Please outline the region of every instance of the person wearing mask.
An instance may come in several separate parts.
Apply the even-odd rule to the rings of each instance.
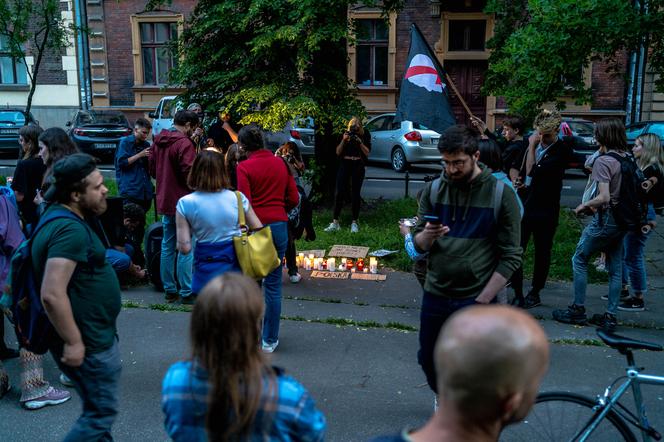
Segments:
[[[29,124],[19,129],[19,143],[21,147],[22,157],[17,163],[12,182],[11,187],[14,191],[19,210],[19,213],[24,223],[24,230],[28,235],[31,231],[31,227],[35,225],[38,219],[37,206],[33,201],[37,191],[41,186],[46,167],[39,155],[39,137],[43,131],[38,125],[33,124]]]
[[[283,160],[274,156],[272,152],[265,148],[262,131],[254,124],[242,128],[238,135],[238,143],[247,153],[248,159],[238,164],[237,169],[238,190],[246,196],[262,224],[270,227],[275,248],[280,261],[283,260],[288,242],[288,212],[298,204],[299,197],[295,181]],[[262,349],[266,352],[272,353],[279,344],[279,329],[281,308],[282,268],[279,266],[264,278],[263,285],[266,306],[263,327]]]
[[[348,193],[347,183],[351,181],[351,201],[352,221],[350,229],[351,233],[359,233],[359,226],[358,222],[361,202],[361,189],[365,174],[365,164],[371,150],[371,136],[369,131],[363,127],[358,117],[352,117],[348,124],[347,131],[343,134],[342,139],[335,151],[340,160],[337,176],[335,200],[332,222],[324,229],[327,233],[340,230],[339,218],[344,201]]]
[[[313,400],[305,388],[282,370],[271,366],[256,344],[261,335],[260,323],[265,307],[258,285],[248,277],[234,273],[227,273],[211,280],[201,292],[194,306],[190,323],[191,360],[174,363],[166,373],[162,385],[162,409],[165,415],[165,429],[169,437],[176,442],[189,441],[273,440],[278,441],[323,441],[326,425],[324,415],[317,409]]]

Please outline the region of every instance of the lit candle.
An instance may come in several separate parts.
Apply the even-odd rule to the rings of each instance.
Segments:
[[[359,272],[363,271],[364,267],[364,262],[362,258],[358,259],[356,265],[358,272]]]
[[[314,254],[310,254],[308,255],[309,259],[313,261],[314,257]]]
[[[350,269],[351,273],[355,273],[356,271],[356,269],[357,268],[353,267]]]
[[[311,262],[308,258],[304,258],[304,266],[305,270],[311,270]]]
[[[335,271],[336,269],[336,262],[335,258],[328,258],[327,265],[329,271]]]
[[[299,253],[298,256],[298,266],[303,266],[304,262],[304,253]]]
[[[341,258],[341,264],[345,265],[344,266],[345,268],[347,261],[347,259],[345,258]]]
[[[377,273],[378,271],[378,263],[377,259],[372,257],[371,259],[370,257],[370,272],[373,273]]]
[[[369,272],[369,268],[368,267],[364,267],[363,272],[363,273],[367,273]]]
[[[351,270],[353,268],[353,264],[354,264],[352,259],[347,259],[346,264],[348,270]]]
[[[345,263],[344,265],[343,263],[339,265],[338,270],[341,271],[345,270]]]

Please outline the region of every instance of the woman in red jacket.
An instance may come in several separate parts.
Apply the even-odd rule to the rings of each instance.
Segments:
[[[299,197],[295,182],[286,165],[282,159],[274,156],[272,152],[265,148],[262,131],[253,124],[242,128],[238,135],[238,143],[247,153],[248,159],[237,165],[237,189],[246,196],[262,224],[270,226],[275,247],[281,261],[284,257],[288,240],[287,224],[288,220],[287,212],[298,204]],[[262,347],[265,352],[272,353],[278,345],[279,323],[281,308],[282,269],[280,265],[264,279],[263,285],[266,308],[264,317],[262,337]]]

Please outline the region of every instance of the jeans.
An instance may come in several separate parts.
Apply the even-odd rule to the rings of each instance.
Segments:
[[[477,304],[474,297],[457,299],[434,295],[424,291],[422,301],[420,321],[418,361],[426,377],[428,385],[437,394],[437,387],[435,366],[434,359],[434,350],[437,339],[443,325],[452,314],[461,309],[468,306]]]
[[[647,278],[645,266],[644,255],[645,247],[649,234],[644,234],[639,231],[637,232],[628,232],[625,236],[623,242],[624,249],[622,271],[622,281],[623,285],[630,285],[634,293],[638,294],[645,295],[647,291]]]
[[[132,263],[132,257],[134,253],[133,247],[129,244],[125,244],[125,253],[115,249],[106,249],[106,259],[108,263],[112,266],[116,273],[122,273],[128,270]]]
[[[180,287],[179,294],[183,297],[190,296],[192,292],[191,288],[193,260],[194,253],[184,254],[177,254],[177,284],[175,280],[176,231],[175,216],[166,215],[162,215],[163,235],[162,241],[160,274],[165,293],[178,293],[178,282]]]
[[[265,301],[265,311],[262,336],[263,341],[269,344],[273,344],[278,340],[281,308],[282,274],[282,266],[280,265],[265,277],[262,283]],[[273,240],[280,261],[283,260],[288,241],[287,222],[276,222],[268,224],[270,226]]]
[[[338,219],[345,199],[348,192],[348,181],[351,180],[351,197],[352,219],[357,220],[359,216],[361,197],[361,189],[365,174],[365,168],[363,160],[342,160],[338,170],[336,184],[336,195],[333,216],[334,219]]]
[[[624,231],[618,228],[610,210],[603,210],[596,213],[589,225],[585,227],[582,233],[572,260],[574,283],[574,304],[581,306],[585,305],[587,282],[587,265],[592,255],[597,252],[606,252],[606,265],[609,275],[609,287],[607,312],[616,315],[620,295],[622,278],[622,260]]]
[[[118,411],[118,390],[121,371],[121,361],[117,341],[116,339],[111,348],[102,352],[91,354],[86,354],[82,365],[78,367],[71,367],[60,362],[61,355],[59,351],[53,353],[56,362],[61,371],[72,380],[83,404],[83,412],[65,438],[64,442],[93,441],[112,441],[111,428]]]
[[[529,240],[532,234],[534,245],[534,264],[532,284],[532,289],[537,292],[541,291],[544,287],[547,280],[550,267],[552,246],[554,237],[558,223],[558,214],[549,219],[531,219],[526,217],[522,220],[521,227],[521,246],[525,255]],[[514,273],[511,280],[515,295],[518,297],[523,297],[523,264]]]

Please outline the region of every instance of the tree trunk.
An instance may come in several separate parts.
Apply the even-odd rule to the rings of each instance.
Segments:
[[[37,57],[33,66],[33,69],[31,77],[31,85],[29,93],[27,100],[25,112],[29,114],[31,109],[33,97],[36,89],[37,83],[37,77],[48,39],[49,35],[50,28],[48,25],[44,31],[43,38],[40,44],[36,44]],[[26,67],[27,69],[27,62]]]

